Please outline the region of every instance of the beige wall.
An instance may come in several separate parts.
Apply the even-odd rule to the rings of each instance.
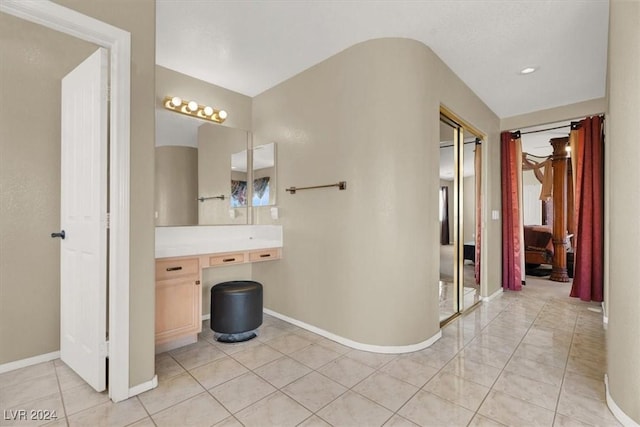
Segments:
[[[636,423],[640,424],[640,341],[640,287],[637,282],[637,262],[640,251],[640,223],[637,218],[640,207],[640,193],[637,186],[640,181],[640,151],[638,143],[640,128],[640,35],[640,2],[611,0],[610,7],[609,42],[607,140],[605,144],[608,174],[607,188],[604,193],[608,195],[609,203],[607,226],[609,230],[609,254],[608,309],[609,321],[607,335],[607,371],[611,396],[619,408]]]
[[[542,203],[539,198],[542,187],[542,184],[537,179],[533,170],[528,170],[522,172],[523,198],[523,209],[524,225],[542,225]]]
[[[198,225],[198,152],[197,148],[181,146],[162,146],[155,148],[155,207],[156,217],[155,226]]]
[[[87,57],[96,50],[96,46],[6,14],[0,13],[0,125],[0,363],[2,364],[59,350],[60,300],[60,241],[49,237],[50,233],[60,229],[60,107],[61,79]]]
[[[278,200],[285,237],[282,261],[253,265],[253,277],[265,285],[265,307],[358,342],[376,345],[404,345],[418,343],[433,336],[439,330],[438,307],[439,224],[437,208],[439,176],[439,108],[442,103],[489,135],[489,148],[497,142],[499,120],[424,44],[406,39],[379,39],[357,44],[254,98],[254,144],[278,142]],[[286,187],[336,183],[347,180],[347,190],[327,189],[303,191],[293,195],[284,192]],[[498,209],[500,201],[491,193],[488,206]],[[492,231],[499,229],[490,224],[488,242],[500,240]],[[496,277],[500,267],[492,266],[490,275]],[[495,252],[495,244],[489,243],[489,253]],[[488,158],[496,158],[489,149]],[[259,215],[260,222],[269,220]]]
[[[154,143],[155,119],[154,108],[155,86],[155,0],[98,0],[94,1],[78,0],[55,0],[60,4],[130,32],[132,53],[131,80],[131,136],[130,235],[130,385],[134,386],[152,379],[154,375],[154,355],[155,351],[154,334],[155,323],[154,240]]]

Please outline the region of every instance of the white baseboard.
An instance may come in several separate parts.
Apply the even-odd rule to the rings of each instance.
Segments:
[[[0,365],[0,374],[45,362],[51,361],[60,358],[60,352],[58,351],[53,352],[11,362]],[[154,388],[157,387],[158,383],[157,375],[155,375],[151,380],[133,387],[129,389],[129,397],[131,397]]]
[[[49,353],[40,355],[11,362],[0,365],[0,374],[22,368],[57,359],[61,356],[59,351]]]
[[[149,381],[140,384],[129,389],[129,397],[132,397],[142,393],[149,390],[156,388],[158,384],[158,379],[157,375],[153,375],[155,376]]]
[[[302,328],[349,347],[360,350],[371,352],[393,354],[413,352],[421,350],[431,346],[434,343],[442,336],[442,332],[438,331],[434,336],[422,342],[415,344],[400,346],[387,346],[373,345],[361,343],[339,336],[327,331],[306,323],[265,308],[262,310],[267,314]]]
[[[494,292],[494,293],[487,297],[480,297],[480,300],[483,301],[489,302],[497,297],[503,293],[503,289],[501,288],[500,288]]]
[[[607,405],[616,419],[625,427],[640,427],[640,424],[637,423],[626,414],[622,410],[615,402],[611,396],[608,381],[608,376],[609,375],[605,374],[604,378],[606,394],[606,401]]]
[[[210,314],[205,314],[203,315],[202,315],[201,319],[202,321],[209,320],[210,318]]]

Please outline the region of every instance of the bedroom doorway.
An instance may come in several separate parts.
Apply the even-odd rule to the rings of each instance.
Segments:
[[[525,250],[525,273],[523,280],[529,285],[532,279],[549,280],[552,270],[553,244],[552,238],[553,216],[553,201],[551,197],[550,189],[543,189],[544,178],[551,168],[550,163],[552,158],[553,150],[550,140],[554,138],[568,137],[570,128],[570,121],[526,128],[521,130],[521,140],[523,157],[522,180],[522,187],[523,231]],[[530,250],[530,248],[541,248],[538,250]],[[545,162],[549,163],[549,167],[545,166]]]
[[[440,253],[439,284],[439,318],[442,325],[453,319],[466,310],[474,306],[480,299],[480,216],[481,138],[479,133],[464,125],[452,115],[441,112],[440,121],[440,185],[438,193],[438,204],[440,225],[439,242]]]

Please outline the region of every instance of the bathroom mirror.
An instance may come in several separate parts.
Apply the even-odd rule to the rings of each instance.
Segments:
[[[247,201],[246,196],[247,166],[248,132],[215,124],[205,123],[198,128],[198,188],[199,198],[198,221],[199,225],[218,224],[247,224]],[[241,191],[239,183],[244,182],[245,191]]]
[[[248,179],[248,163],[247,150],[243,150],[243,151],[231,154],[231,197],[230,204],[232,208],[247,207],[248,197],[247,183]]]
[[[253,185],[252,206],[262,206],[275,205],[276,201],[276,143],[269,143],[254,147],[252,152],[253,174]]]
[[[246,197],[244,203],[232,205],[233,181],[247,181],[247,151],[249,147],[250,135],[246,131],[211,123],[158,108],[156,112],[156,178],[155,182],[156,226],[215,225],[248,224],[248,211]]]
[[[251,206],[264,206],[275,205],[275,182],[276,176],[275,143],[270,143],[255,147],[252,151],[252,158],[253,186],[251,194],[247,185],[249,179],[247,162],[248,158],[246,150],[231,154],[231,199],[230,203],[232,208],[246,207],[251,196]]]

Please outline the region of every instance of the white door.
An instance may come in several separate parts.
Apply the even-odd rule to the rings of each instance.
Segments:
[[[107,103],[108,55],[105,49],[101,48],[62,79],[61,137],[61,228],[64,232],[64,237],[61,241],[61,340],[60,347],[61,359],[98,392],[106,389],[106,312],[107,290],[106,286],[107,258]]]

